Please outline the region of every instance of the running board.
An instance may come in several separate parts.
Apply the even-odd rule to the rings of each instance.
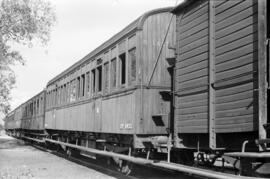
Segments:
[[[142,165],[147,165],[162,168],[190,174],[194,175],[208,178],[223,179],[235,178],[238,179],[254,179],[254,177],[250,177],[240,176],[229,174],[213,171],[182,165],[180,164],[170,163],[163,161],[159,161],[157,162],[153,160],[149,160],[142,158],[135,157],[128,155],[119,154],[112,152],[99,150],[91,148],[84,147],[76,145],[58,141],[49,139],[45,139],[46,143],[47,142],[63,145],[80,150],[85,151],[104,156],[111,157],[117,157],[120,159],[128,161],[134,163]],[[255,178],[258,179],[263,179],[261,178]]]

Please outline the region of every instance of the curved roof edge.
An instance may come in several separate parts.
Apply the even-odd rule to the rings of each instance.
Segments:
[[[176,14],[183,10],[185,9],[183,8],[185,8],[191,4],[196,1],[199,1],[197,0],[184,0],[184,1],[175,7],[173,8],[171,12],[174,14]]]
[[[150,16],[161,13],[167,12],[171,12],[173,8],[174,7],[164,7],[166,8],[161,8],[152,10],[145,13],[140,17],[138,22],[137,27],[138,30],[142,30],[143,28],[144,23],[146,19]]]
[[[166,8],[161,8],[152,10],[145,13],[131,23],[119,32],[113,36],[95,49],[80,60],[75,63],[62,72],[52,79],[47,83],[47,86],[56,81],[63,76],[76,69],[76,68],[100,53],[107,48],[112,45],[119,41],[124,36],[134,31],[138,30],[142,30],[144,22],[148,17],[159,13],[170,12],[172,11],[173,7],[164,7]]]

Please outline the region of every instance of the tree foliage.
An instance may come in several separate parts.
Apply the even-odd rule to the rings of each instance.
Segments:
[[[13,65],[17,62],[24,64],[25,61],[21,55],[19,51],[17,51],[12,48],[12,44],[16,43],[26,45],[30,47],[33,45],[33,42],[39,42],[43,45],[46,45],[50,38],[50,33],[52,28],[55,24],[56,18],[54,9],[51,3],[47,0],[0,0],[0,112],[7,113],[10,107],[9,103],[10,99],[10,90],[14,87],[15,81],[15,77],[14,73],[11,68],[11,65]]]

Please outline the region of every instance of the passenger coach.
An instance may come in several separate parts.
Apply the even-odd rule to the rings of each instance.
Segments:
[[[41,91],[41,92],[34,96],[23,104],[21,106],[22,113],[21,118],[21,128],[25,136],[38,136],[45,133],[44,132],[45,108],[45,91]]]
[[[174,56],[174,51],[168,48],[174,45],[175,33],[175,18],[170,12],[171,8],[164,8],[145,13],[121,31],[76,63],[47,83],[46,100],[45,128],[50,135],[57,134],[58,139],[64,141],[76,141],[84,145],[95,146],[100,144],[109,147],[109,143],[118,146],[131,146],[135,148],[143,148],[147,147],[151,148],[159,136],[166,135],[169,121],[170,102],[162,97],[161,92],[171,91],[171,77],[167,67],[169,67],[165,59]]]

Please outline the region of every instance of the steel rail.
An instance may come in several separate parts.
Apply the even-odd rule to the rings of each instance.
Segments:
[[[233,152],[229,153],[224,153],[225,156],[236,157],[252,158],[270,158],[270,152],[260,152],[262,153],[258,152]]]

